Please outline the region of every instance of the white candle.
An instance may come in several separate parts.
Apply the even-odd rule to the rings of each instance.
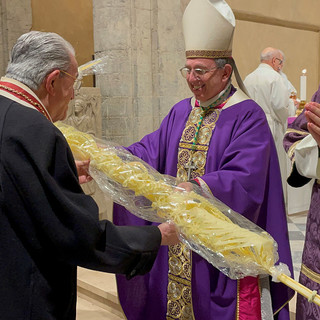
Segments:
[[[307,82],[306,71],[308,70],[304,69],[302,71],[302,75],[300,77],[300,100],[302,101],[306,101],[306,86]]]

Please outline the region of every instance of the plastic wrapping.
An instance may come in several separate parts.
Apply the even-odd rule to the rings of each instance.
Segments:
[[[270,274],[270,269],[278,261],[277,245],[271,236],[246,218],[235,212],[214,197],[209,198],[201,194],[201,190],[188,192],[176,186],[176,178],[160,174],[146,163],[119,146],[95,139],[91,135],[80,132],[72,127],[61,123],[57,123],[58,128],[62,131],[66,138],[76,159],[81,160],[90,159],[90,174],[102,190],[116,202],[123,206],[138,217],[155,222],[171,221],[177,226],[181,240],[192,250],[196,252],[230,278],[237,279],[247,276],[255,276],[259,274]]]
[[[228,277],[234,279],[239,279],[246,276],[271,275],[274,282],[281,282],[305,297],[310,301],[320,306],[320,296],[290,277],[290,271],[285,264],[274,265],[278,261],[277,244],[270,235],[247,219],[232,210],[215,198],[202,195],[200,189],[190,192],[176,186],[177,181],[173,177],[162,175],[138,158],[134,156],[123,148],[117,145],[94,139],[91,135],[80,132],[70,126],[58,122],[57,127],[64,133],[76,160],[90,160],[89,172],[102,190],[116,202],[124,206],[135,215],[144,219],[156,222],[171,221],[177,226],[180,238],[190,249],[196,252]]]
[[[82,78],[82,77],[94,74],[101,74],[105,73],[106,66],[108,58],[108,56],[102,56],[102,57],[92,60],[78,67],[79,77]]]

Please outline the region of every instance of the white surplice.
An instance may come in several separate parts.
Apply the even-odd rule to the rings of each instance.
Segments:
[[[288,106],[289,108],[289,96],[287,87],[281,75],[273,69],[269,64],[261,63],[256,69],[245,78],[244,83],[251,98],[257,102],[264,111],[276,145],[280,165],[282,180],[282,184],[286,203],[287,201],[287,156],[284,150],[283,143],[283,139],[287,126],[287,118],[290,116]]]

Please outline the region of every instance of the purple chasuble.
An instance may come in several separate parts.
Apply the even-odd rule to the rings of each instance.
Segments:
[[[311,99],[312,102],[315,102],[320,103],[320,85],[318,89],[315,93],[314,93]]]
[[[273,139],[263,110],[252,100],[247,100],[222,110],[213,132],[209,146],[204,175],[200,177],[205,181],[215,197],[239,213],[245,216],[271,234],[277,242],[280,261],[288,265],[292,273],[292,264],[278,159]],[[168,273],[168,247],[161,247],[152,270],[144,276],[138,276],[130,280],[121,275],[117,276],[119,298],[128,320],[148,319],[157,320],[166,320]],[[192,304],[195,320],[230,320],[236,319],[237,299],[237,280],[231,280],[198,255],[192,251]],[[146,136],[140,141],[130,146],[128,150],[148,163],[161,173],[176,176],[177,172],[177,158],[180,139],[192,108],[190,98],[178,102],[163,120],[158,130]],[[288,307],[282,308],[293,295],[292,290],[281,284],[271,282],[271,291],[274,312],[281,309],[278,320],[289,320]],[[114,206],[114,223],[118,225],[150,225],[151,223],[136,217],[118,205]]]
[[[320,187],[319,180],[314,182],[311,198],[311,202],[307,219],[305,241],[302,258],[302,263],[299,282],[311,290],[315,290],[320,294],[320,235],[319,231],[320,221]],[[295,147],[294,143],[299,141],[306,137],[309,133],[307,129],[307,120],[303,111],[290,126],[284,138],[284,146],[287,152],[291,147]],[[303,320],[316,320],[320,319],[320,307],[313,303],[309,303],[307,299],[300,295],[297,296],[296,313],[296,319]],[[292,171],[288,179],[289,184],[294,187],[300,187],[308,183],[311,179],[300,175],[297,170],[294,161]],[[294,160],[294,151],[292,155],[291,159]]]

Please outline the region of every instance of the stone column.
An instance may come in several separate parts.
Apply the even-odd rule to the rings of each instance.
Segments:
[[[178,70],[185,64],[181,20],[186,1],[152,0],[93,0],[94,14],[94,36],[96,57],[107,56],[108,63],[103,74],[97,75],[97,86],[101,87],[102,101],[102,133],[104,138],[115,141],[122,145],[128,145],[140,139],[146,134],[151,132],[158,128],[161,121],[171,107],[188,94],[186,85]]]
[[[32,17],[31,0],[0,0],[0,74],[4,76],[9,59],[9,55],[12,47],[20,35],[27,32],[31,29],[32,21]]]

